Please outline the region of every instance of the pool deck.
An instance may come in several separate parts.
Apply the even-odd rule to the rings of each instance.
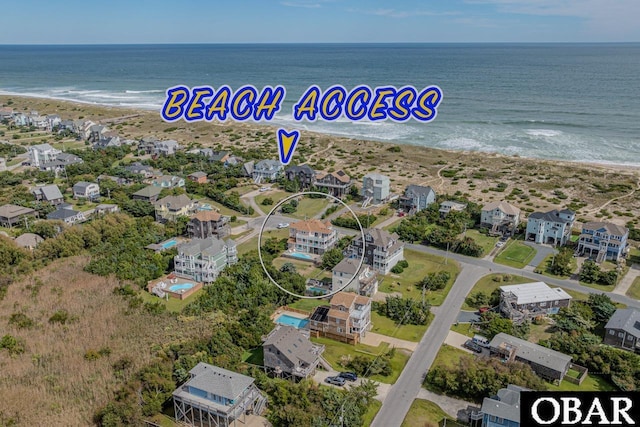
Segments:
[[[148,282],[147,289],[150,293],[154,293],[153,291],[156,286],[160,285],[159,290],[171,297],[181,300],[185,299],[202,288],[204,284],[188,279],[177,277],[173,272],[167,275],[155,280]],[[170,286],[180,284],[186,284],[188,283],[193,285],[193,287],[184,290],[174,291],[169,290]],[[166,285],[164,287],[160,286],[162,282]]]
[[[312,263],[316,263],[321,261],[321,256],[287,250],[280,256],[287,258],[295,259],[298,260]]]
[[[301,310],[298,311],[300,312],[292,311],[293,309],[288,308],[280,307],[271,315],[271,319],[274,323],[278,317],[283,314],[284,314],[300,319],[309,319],[310,313],[307,313]]]

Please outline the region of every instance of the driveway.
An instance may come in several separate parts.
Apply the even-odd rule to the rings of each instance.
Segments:
[[[327,377],[334,376],[338,376],[338,371],[333,370],[329,371],[321,370],[317,369],[313,379],[316,383],[331,387],[342,389],[348,389],[352,385],[360,385],[363,379],[359,377],[355,382],[346,381],[345,386],[338,386],[326,383],[324,381]],[[377,386],[377,393],[376,400],[383,402],[387,397],[392,385],[373,381]]]
[[[451,346],[469,353],[474,354],[474,352],[463,346],[470,338],[467,336],[454,331],[449,331],[449,332],[444,342],[445,343]]]
[[[548,255],[559,252],[551,246],[538,244],[533,242],[529,242],[525,241],[524,244],[533,248],[537,251],[533,259],[527,264],[535,269]]]
[[[457,318],[457,322],[462,323],[471,323],[480,321],[480,316],[474,311],[469,311],[461,310],[459,313]]]

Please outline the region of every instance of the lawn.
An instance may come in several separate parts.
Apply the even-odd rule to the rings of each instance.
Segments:
[[[162,299],[143,290],[139,292],[139,295],[145,303],[148,302],[152,303],[159,302],[163,303],[166,307],[169,312],[180,313],[185,306],[196,299],[202,291],[204,290],[200,289],[185,299],[184,300],[180,300],[176,298],[169,297],[168,299]]]
[[[377,216],[376,222],[375,220],[371,225],[371,227],[375,227],[379,224],[385,221],[394,216],[396,210],[386,207],[379,210],[382,211],[386,208],[386,215],[382,215],[378,212],[374,214]]]
[[[607,380],[604,377],[590,374],[589,373],[581,385],[573,384],[567,381],[562,381],[559,386],[547,382],[548,390],[551,391],[586,391],[590,392],[599,391],[614,391],[618,390]]]
[[[198,199],[201,204],[209,204],[217,209],[220,214],[227,216],[248,216],[229,208],[223,205],[208,198],[204,197],[199,197],[195,196],[194,199]],[[256,216],[255,214],[251,216]]]
[[[242,196],[243,195],[248,193],[257,189],[256,185],[251,184],[250,185],[242,186],[233,188],[225,192],[228,193],[235,192]]]
[[[373,325],[372,332],[408,341],[419,342],[429,325],[403,325],[398,327],[395,321],[387,317],[379,315],[376,311],[372,311],[371,320]]]
[[[630,298],[639,299],[640,301],[640,277],[637,277],[634,281],[631,286],[627,292],[627,296],[632,297]]]
[[[467,336],[471,338],[476,334],[478,333],[478,332],[474,327],[472,323],[457,323],[453,325],[452,326],[450,330]]]
[[[444,418],[449,418],[447,414],[436,404],[430,401],[421,399],[415,399],[412,404],[401,426],[402,427],[413,427],[426,425],[429,422],[437,426]]]
[[[322,305],[327,305],[330,303],[324,299],[300,299],[294,303],[288,305],[289,307],[309,312],[312,312],[315,307]]]
[[[611,292],[615,289],[615,285],[603,285],[595,283],[588,283],[581,281],[580,280],[580,285],[590,288],[594,289],[601,292]]]
[[[550,272],[550,268],[553,258],[553,254],[550,254],[536,267],[536,271],[540,271],[543,275],[554,278],[562,279],[566,279],[571,276],[563,276],[555,275]],[[577,269],[577,262],[576,258],[572,258],[570,262],[571,273],[575,273]]]
[[[481,291],[488,295],[490,295],[501,286],[534,282],[534,280],[520,276],[496,273],[490,274],[483,277],[478,280],[468,295],[471,295]],[[466,305],[466,300],[462,307],[462,310],[476,310],[476,308]],[[503,278],[500,282],[493,279],[498,277]]]
[[[331,278],[331,271],[326,271],[320,268],[316,267],[313,263],[295,259],[282,257],[278,257],[273,260],[273,264],[276,268],[280,268],[286,263],[291,263],[296,267],[296,271],[303,276],[308,279],[310,278],[320,280],[327,277]]]
[[[428,274],[432,272],[447,271],[451,274],[451,279],[444,289],[437,291],[430,291],[426,292],[426,301],[435,306],[441,305],[452,286],[460,270],[459,265],[456,261],[448,260],[445,265],[445,258],[412,250],[404,250],[404,256],[410,265],[400,275],[392,274],[385,275],[378,289],[382,292],[399,292],[405,297],[412,298],[418,300],[422,300],[422,291],[414,285]]]
[[[242,361],[254,365],[263,366],[264,362],[263,346],[259,346],[255,348],[244,352],[242,356]]]
[[[495,246],[498,240],[498,237],[492,237],[481,233],[477,230],[466,230],[465,235],[474,239],[478,245],[480,245],[483,249],[483,254],[488,255]]]
[[[533,259],[536,253],[535,249],[519,241],[512,240],[495,258],[493,262],[517,268],[523,268]]]
[[[256,196],[254,200],[260,207],[266,214],[280,201],[286,197],[294,194],[292,193],[288,193],[284,191],[276,190],[278,191],[270,191],[262,193]],[[266,198],[272,199],[273,203],[269,205],[263,205],[262,203]]]
[[[382,403],[381,402],[377,400],[373,400],[369,406],[366,413],[364,414],[362,419],[363,423],[363,426],[366,427],[370,426],[373,420],[380,409],[382,405]]]
[[[289,231],[288,229],[281,229],[277,230],[265,230],[262,236],[262,240],[263,242],[270,238],[274,237],[279,239],[283,239],[288,237]],[[258,243],[258,238],[257,236],[249,240],[238,245],[238,254],[241,255],[251,250],[256,249],[257,251]]]
[[[378,355],[386,353],[390,347],[386,342],[377,347],[373,347],[362,344],[358,344],[355,346],[325,338],[312,338],[313,342],[324,345],[325,349],[323,356],[332,366],[336,370],[342,369],[338,362],[345,356],[368,355],[372,359]],[[396,381],[409,358],[411,352],[401,349],[397,349],[394,356],[390,361],[392,370],[392,374],[388,376],[375,375],[368,378],[372,380],[384,383],[392,384]]]
[[[309,219],[315,217],[323,212],[330,202],[330,200],[325,198],[313,198],[303,197],[299,202],[296,212],[289,214],[285,214],[288,216],[299,219]]]
[[[530,325],[530,331],[528,341],[532,342],[537,344],[539,341],[549,339],[552,334],[551,329],[551,325],[545,322],[545,323],[541,325],[537,325],[532,323]]]
[[[460,349],[454,347],[443,343],[432,365],[432,369],[437,366],[453,367],[457,365],[462,356],[471,356],[471,354]]]

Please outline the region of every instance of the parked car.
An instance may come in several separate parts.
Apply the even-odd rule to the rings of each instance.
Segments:
[[[266,187],[261,187],[259,191],[262,192],[264,192],[270,190],[270,187],[268,187],[264,186]]]
[[[355,381],[357,380],[357,376],[355,373],[351,372],[340,372],[338,376],[339,377],[349,381]]]
[[[480,346],[470,339],[466,341],[463,346],[477,353],[482,353],[482,349]]]
[[[330,376],[325,379],[325,382],[329,384],[340,386],[344,386],[345,384],[345,379],[341,377],[337,376]]]
[[[496,243],[496,247],[500,248],[500,247],[504,246],[505,242],[503,241],[499,241]]]
[[[284,228],[289,227],[290,224],[288,223],[279,223],[277,226],[278,229],[280,229]]]
[[[480,307],[478,311],[479,314],[482,314],[488,311],[489,311],[490,307]]]
[[[500,241],[505,242],[509,239],[509,236],[502,236],[500,239]]]

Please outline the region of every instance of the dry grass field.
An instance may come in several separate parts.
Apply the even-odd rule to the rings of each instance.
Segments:
[[[112,397],[115,390],[134,372],[151,360],[160,346],[181,338],[187,338],[204,334],[208,324],[204,319],[183,319],[169,315],[153,316],[139,309],[130,311],[126,300],[112,293],[118,282],[114,279],[95,276],[81,270],[88,258],[77,257],[57,262],[27,278],[12,284],[0,306],[0,335],[11,334],[24,343],[24,353],[11,356],[6,350],[0,350],[0,425],[6,425],[9,419],[15,419],[18,425],[43,426],[82,426],[91,424],[94,413]],[[34,323],[31,327],[19,327],[10,318],[20,312]],[[68,317],[66,323],[51,323],[50,318],[61,310],[66,310]],[[129,367],[118,372],[112,366],[124,360],[129,360]]]

